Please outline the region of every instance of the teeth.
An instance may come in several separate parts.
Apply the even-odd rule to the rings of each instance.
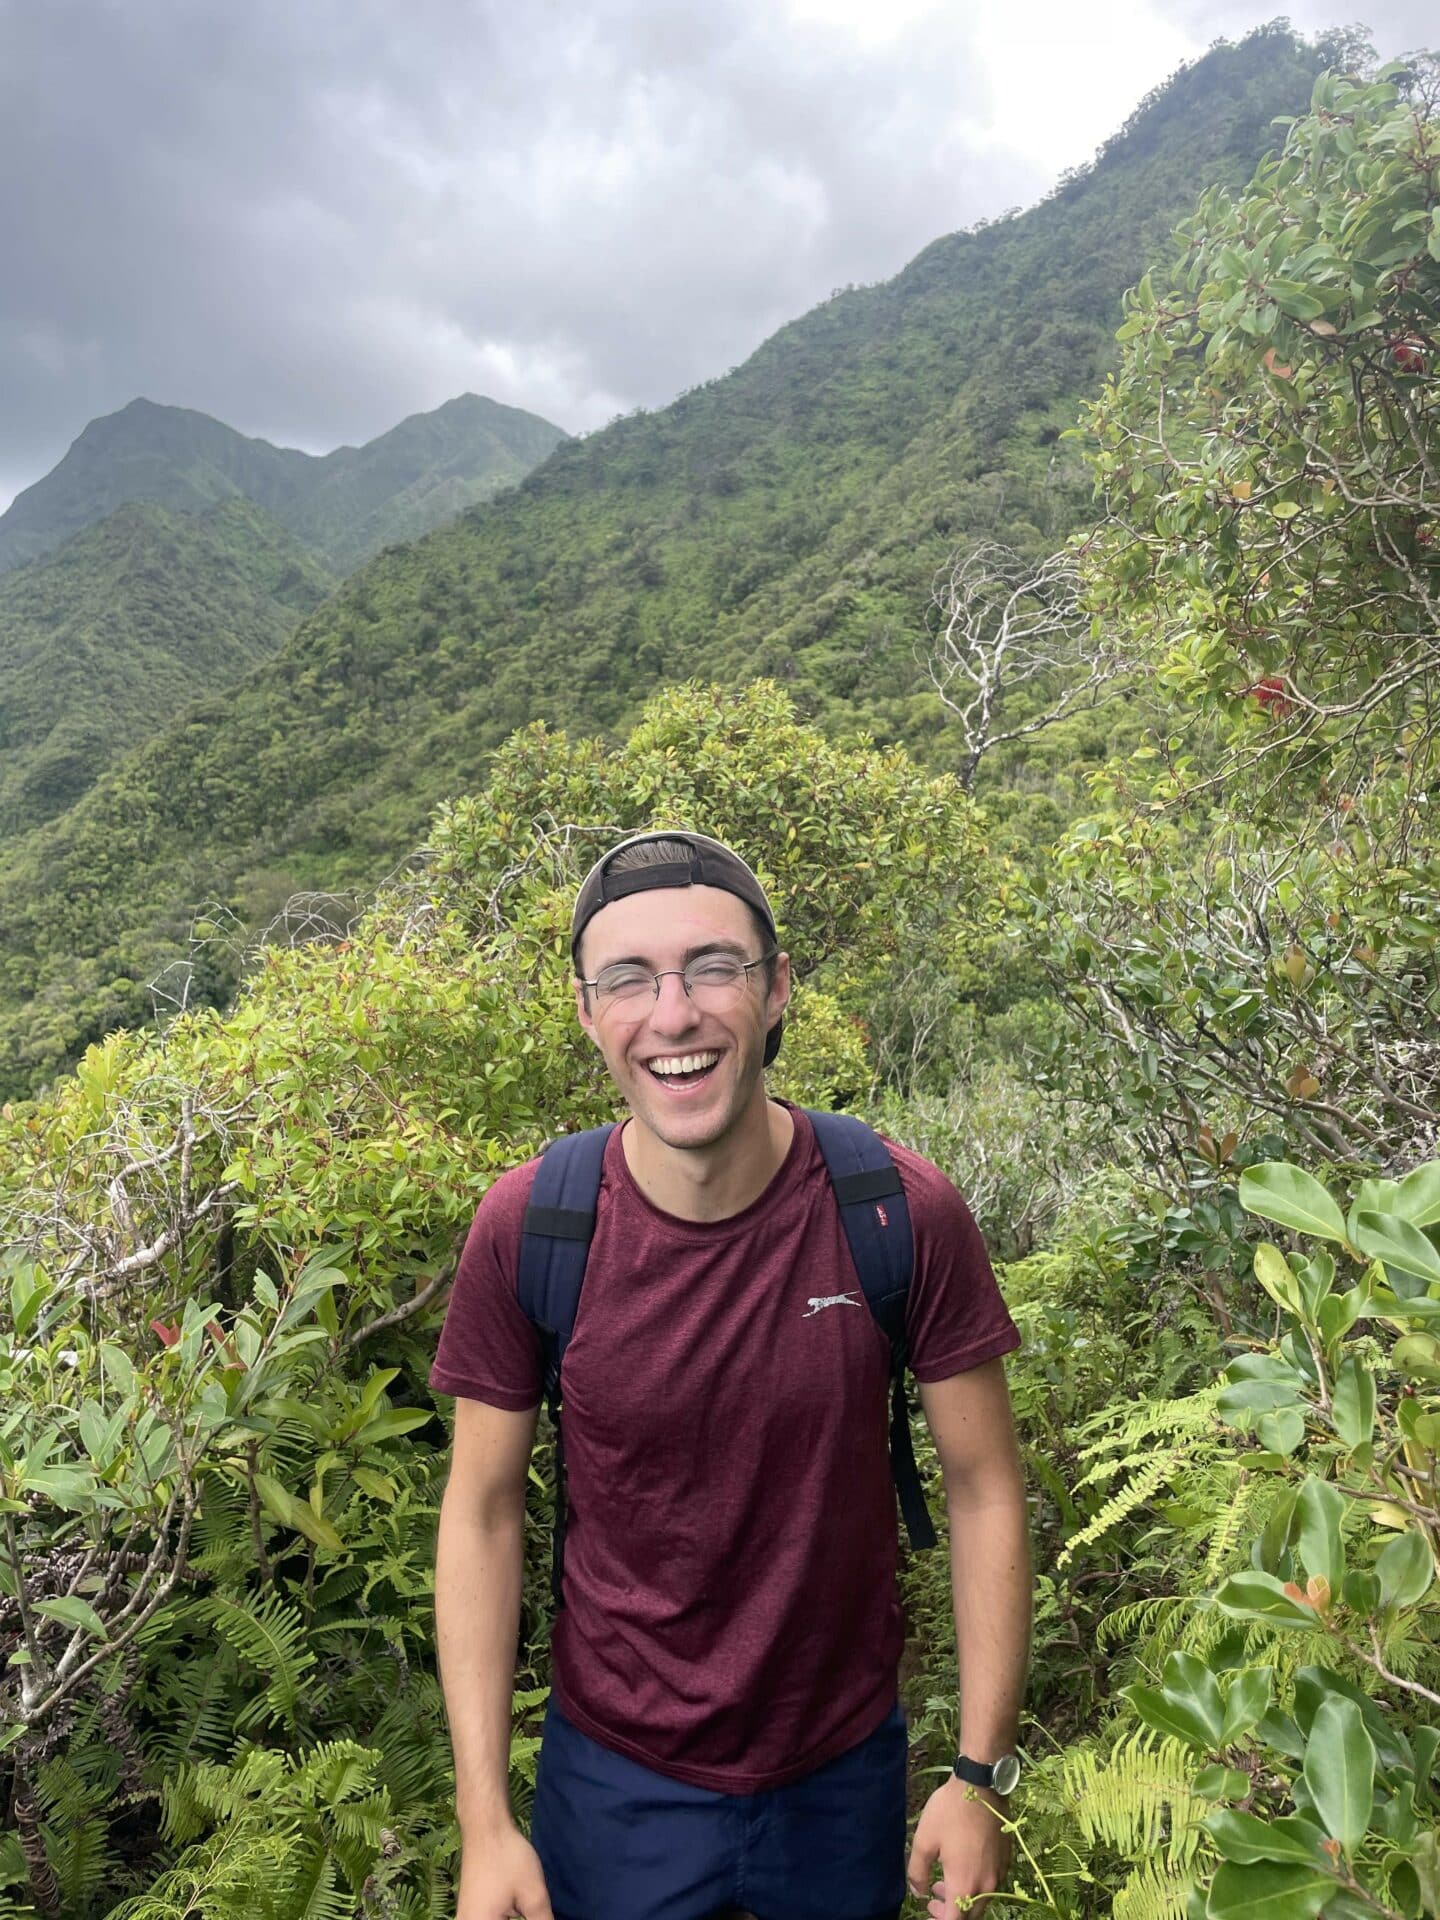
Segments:
[[[663,1075],[675,1075],[698,1071],[714,1065],[720,1057],[717,1051],[652,1060],[649,1064],[651,1072]]]

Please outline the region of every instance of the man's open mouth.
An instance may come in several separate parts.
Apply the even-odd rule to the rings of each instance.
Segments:
[[[716,1049],[696,1052],[660,1057],[646,1062],[647,1069],[656,1080],[673,1089],[697,1085],[708,1077],[722,1056]]]

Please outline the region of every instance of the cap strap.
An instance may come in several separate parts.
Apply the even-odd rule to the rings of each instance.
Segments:
[[[693,854],[688,862],[671,862],[640,867],[612,875],[607,869],[601,880],[601,901],[605,903],[645,890],[682,887],[698,883],[700,879],[699,860]]]

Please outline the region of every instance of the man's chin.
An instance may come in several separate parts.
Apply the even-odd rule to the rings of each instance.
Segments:
[[[658,1089],[639,1088],[630,1103],[632,1113],[658,1141],[674,1150],[701,1150],[715,1145],[732,1131],[744,1106],[722,1096],[696,1100],[687,1107]]]

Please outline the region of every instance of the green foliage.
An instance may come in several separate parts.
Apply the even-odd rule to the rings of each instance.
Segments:
[[[116,413],[91,422],[58,467],[20,495],[0,518],[0,574],[37,558],[133,502],[146,501],[180,514],[204,513],[225,501],[248,501],[276,519],[329,570],[345,573],[391,541],[415,538],[533,469],[565,436],[539,417],[473,395],[462,395],[428,414],[414,415],[368,444],[318,457],[248,437],[201,413],[137,399]]]
[[[446,1436],[424,1383],[439,1309],[476,1201],[496,1172],[533,1152],[557,1125],[603,1116],[611,1098],[575,1020],[567,930],[575,885],[601,838],[680,819],[743,844],[764,877],[802,977],[783,1051],[785,1086],[802,1100],[867,1094],[871,1072],[853,1005],[877,970],[973,909],[983,870],[970,801],[956,786],[862,740],[845,746],[798,722],[786,696],[762,684],[728,696],[700,687],[657,696],[622,749],[530,728],[497,757],[487,791],[441,810],[426,854],[342,940],[269,950],[232,1012],[189,1015],[160,1038],[112,1035],[46,1105],[8,1114],[0,1131],[0,1205],[15,1252],[0,1365],[0,1618],[8,1661],[0,1687],[9,1771],[30,1891],[39,1912],[143,1914],[348,1914],[361,1896],[398,1915],[440,1913],[451,1896],[452,1786],[432,1650],[432,1546]],[[528,1804],[545,1676],[543,1583],[531,1569],[512,1761],[517,1810]],[[543,1471],[533,1486],[537,1522],[549,1497]]]
[[[66,810],[124,752],[200,697],[223,690],[276,651],[298,621],[332,591],[336,580],[264,511],[238,497],[190,518],[146,504],[128,504],[42,561],[0,578],[0,835],[9,837]]]
[[[478,786],[484,757],[531,721],[620,733],[655,687],[693,677],[727,685],[773,676],[834,734],[863,723],[945,768],[961,756],[914,655],[933,574],[957,544],[989,536],[1030,554],[1055,544],[1089,516],[1082,469],[1056,437],[1111,356],[1120,298],[1202,181],[1243,178],[1269,139],[1269,117],[1302,106],[1317,64],[1313,51],[1280,32],[1209,54],[1086,174],[1030,213],[936,241],[890,284],[842,292],[768,341],[744,366],[653,414],[632,416],[558,450],[520,485],[425,541],[380,555],[240,689],[206,701],[110,771],[77,806],[15,847],[0,888],[6,952],[0,979],[0,1091],[14,1097],[43,1084],[111,1028],[150,1019],[149,980],[187,959],[189,1004],[229,1000],[243,957],[188,942],[197,903],[214,899],[246,928],[262,928],[291,889],[371,889],[415,844],[440,799]],[[1084,716],[995,769],[1031,838],[1056,819],[1046,792],[1069,753],[1104,754],[1107,734]]]

